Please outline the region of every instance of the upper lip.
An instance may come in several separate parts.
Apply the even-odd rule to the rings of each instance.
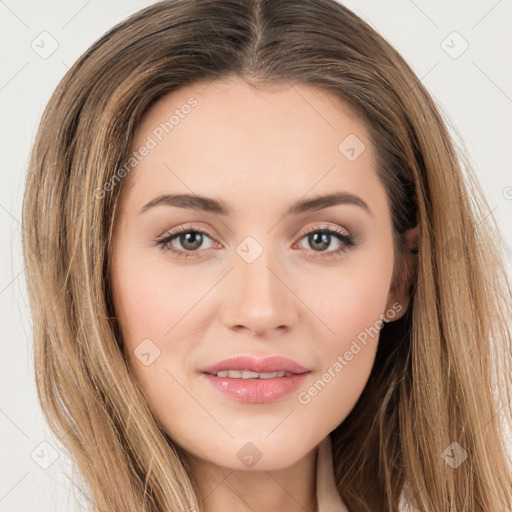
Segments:
[[[201,372],[215,375],[218,371],[233,370],[246,370],[261,373],[270,373],[280,371],[296,374],[306,373],[310,371],[298,363],[290,359],[279,356],[274,356],[262,358],[257,358],[250,356],[235,356],[221,361],[213,365],[200,369]]]

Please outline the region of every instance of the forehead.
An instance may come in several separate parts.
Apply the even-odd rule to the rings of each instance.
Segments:
[[[129,175],[131,186],[137,183],[141,192],[147,195],[159,184],[166,182],[174,189],[190,193],[206,191],[211,195],[226,196],[226,190],[248,196],[270,197],[269,188],[278,188],[285,192],[292,187],[296,188],[295,195],[303,195],[317,183],[323,192],[327,188],[342,185],[355,187],[363,181],[375,180],[375,157],[365,124],[344,101],[334,94],[314,86],[294,83],[275,84],[253,87],[240,79],[232,78],[192,84],[166,95],[156,102],[145,114],[135,134],[131,151],[136,152],[145,146],[151,147]]]
[[[187,128],[193,126],[195,138],[202,141],[204,148],[211,141],[220,149],[229,147],[229,143],[242,139],[244,148],[264,143],[274,148],[279,141],[298,142],[315,134],[330,135],[326,141],[326,145],[349,133],[355,133],[362,139],[367,137],[366,126],[346,102],[333,93],[312,85],[296,83],[268,84],[253,87],[240,78],[228,78],[209,82],[199,82],[179,89],[162,97],[145,113],[136,133],[134,147],[140,146],[146,134],[152,134],[160,143],[163,138],[177,144],[189,138],[190,132]],[[280,140],[274,138],[279,132]]]

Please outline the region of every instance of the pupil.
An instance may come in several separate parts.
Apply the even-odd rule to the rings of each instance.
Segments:
[[[197,249],[201,244],[202,240],[202,236],[200,233],[194,232],[190,232],[183,235],[182,236],[181,242],[184,248],[191,250]],[[186,245],[189,243],[193,244],[192,245],[192,247]],[[194,238],[196,238],[195,245],[194,244]],[[185,240],[185,242],[182,241]]]
[[[326,233],[315,233],[311,235],[310,236],[310,242],[313,241],[312,245],[314,248],[314,246],[317,242],[321,244],[323,249],[327,248],[329,246],[330,234]],[[320,240],[317,239],[320,238]]]

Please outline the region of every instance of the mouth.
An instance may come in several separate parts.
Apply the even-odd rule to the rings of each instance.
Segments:
[[[217,371],[216,374],[210,374],[219,377],[226,378],[249,379],[269,379],[276,378],[289,377],[297,374],[289,372],[283,371],[266,372],[262,373],[257,372],[248,370],[224,370],[222,371]]]
[[[257,359],[251,356],[240,356],[224,360],[212,366],[201,369],[202,377],[207,380],[212,387],[226,396],[243,403],[267,403],[275,401],[288,395],[301,386],[306,378],[310,371],[298,363],[289,359],[277,356],[261,359]]]

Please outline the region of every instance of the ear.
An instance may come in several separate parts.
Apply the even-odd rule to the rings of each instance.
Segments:
[[[393,321],[397,320],[403,316],[407,310],[410,302],[409,290],[413,279],[417,271],[418,247],[419,228],[415,226],[404,233],[406,248],[404,256],[399,256],[395,267],[386,305],[386,312],[391,310],[395,313],[392,318],[386,319],[385,321]],[[399,309],[398,304],[401,306]]]

